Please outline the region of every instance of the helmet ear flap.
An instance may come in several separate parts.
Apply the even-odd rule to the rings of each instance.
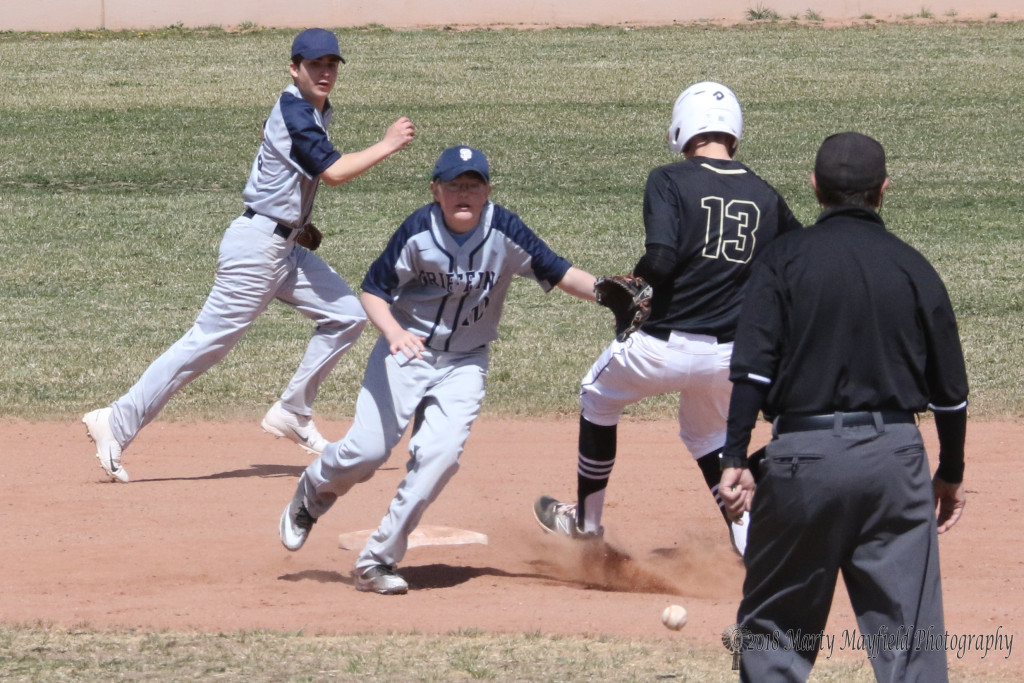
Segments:
[[[682,126],[677,122],[673,122],[673,123],[669,130],[669,144],[671,149],[674,153],[681,154],[685,144],[681,139],[682,135]]]

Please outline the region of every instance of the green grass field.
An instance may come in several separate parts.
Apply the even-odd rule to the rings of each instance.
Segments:
[[[516,211],[558,251],[598,275],[630,269],[642,251],[641,198],[647,170],[672,159],[664,138],[673,99],[695,79],[718,79],[733,87],[744,105],[746,129],[739,156],[784,193],[800,219],[810,223],[818,213],[807,180],[817,146],[831,132],[852,128],[878,137],[888,149],[893,186],[883,211],[891,229],[929,256],[947,282],[961,323],[976,418],[1024,415],[1021,297],[1024,269],[1018,148],[1024,132],[1024,26],[1012,23],[922,25],[880,24],[837,30],[782,24],[732,28],[703,26],[634,30],[600,28],[538,31],[342,31],[341,40],[347,60],[333,98],[338,113],[331,137],[343,151],[371,144],[397,115],[409,115],[419,127],[414,145],[352,183],[320,191],[316,220],[326,234],[322,254],[355,286],[402,218],[426,201],[430,169],[440,150],[452,144],[470,143],[488,152],[494,167],[496,200]],[[286,83],[291,31],[207,32],[169,29],[158,33],[0,35],[0,144],[0,298],[0,396],[5,414],[40,419],[66,419],[119,396],[190,325],[210,288],[220,234],[241,209],[241,195],[263,118]],[[530,415],[575,412],[578,381],[611,335],[608,311],[521,281],[513,289],[493,359],[485,412]],[[296,366],[309,334],[308,322],[287,308],[274,306],[225,361],[171,401],[163,417],[253,417],[274,399]],[[343,361],[324,390],[317,409],[332,416],[350,415],[372,332]],[[671,397],[638,406],[635,415],[669,415]]]
[[[412,146],[342,188],[321,188],[316,221],[326,235],[321,253],[354,287],[402,218],[429,199],[427,184],[436,155],[449,144],[473,144],[490,155],[496,186],[494,199],[515,211],[558,251],[597,275],[629,270],[642,252],[641,197],[647,170],[672,159],[664,139],[673,99],[697,79],[720,80],[735,89],[744,107],[746,131],[738,157],[781,190],[800,219],[811,223],[818,212],[807,180],[818,144],[831,132],[854,129],[876,136],[887,147],[892,187],[882,211],[890,229],[928,256],[945,279],[958,314],[972,387],[972,416],[986,418],[1024,416],[1022,284],[1024,265],[1019,146],[1024,137],[1024,23],[873,24],[837,29],[782,23],[730,28],[707,25],[632,30],[621,28],[394,32],[381,29],[339,31],[347,60],[332,99],[337,111],[331,139],[344,151],[373,143],[396,116],[410,115],[419,129]],[[3,416],[67,421],[118,396],[190,325],[210,289],[220,235],[236,215],[263,119],[288,80],[287,55],[293,31],[242,30],[0,35],[0,385]],[[579,380],[612,334],[608,311],[522,281],[513,287],[492,356],[486,415],[574,414]],[[87,630],[84,638],[42,630],[0,631],[0,672],[21,680],[120,677],[174,677],[170,672],[256,679],[226,660],[243,660],[254,636],[234,638],[230,647],[211,637],[182,656],[189,666],[161,669],[180,637],[155,634],[130,651],[128,668]],[[309,322],[281,305],[263,315],[229,357],[171,401],[163,419],[256,418],[273,401],[295,368],[309,335]],[[574,680],[595,641],[543,642],[526,658],[550,657],[539,669],[503,668],[532,638],[482,640],[489,654],[475,670],[472,641],[463,666],[447,664],[421,679]],[[677,680],[713,680],[694,655],[683,664],[645,665],[642,644],[621,644],[587,680],[616,680],[625,660],[647,681],[671,672]],[[373,334],[368,332],[339,366],[319,397],[319,413],[349,416]],[[412,680],[412,674],[371,668],[372,650],[307,668],[293,680]],[[634,406],[632,415],[666,417],[674,413],[672,396]],[[53,665],[49,646],[20,646],[25,638],[60,641]],[[288,637],[270,638],[258,648],[292,648]],[[851,672],[825,672],[816,680],[850,680]],[[115,633],[115,643],[137,637]],[[711,670],[722,670],[718,652]]]

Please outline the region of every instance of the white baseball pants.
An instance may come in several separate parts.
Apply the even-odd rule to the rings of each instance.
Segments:
[[[732,385],[729,379],[729,367],[733,346],[732,342],[720,343],[711,336],[674,331],[667,342],[638,330],[623,342],[613,341],[592,366],[581,384],[581,412],[585,419],[599,426],[617,425],[624,408],[645,398],[666,393],[679,392],[679,437],[695,459],[723,446],[726,438],[726,424]]]

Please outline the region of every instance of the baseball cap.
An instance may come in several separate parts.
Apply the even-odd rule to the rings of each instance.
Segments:
[[[856,192],[880,187],[887,177],[885,153],[881,144],[872,138],[856,132],[844,132],[829,136],[823,142],[816,156],[814,171],[818,185],[829,189]]]
[[[311,28],[303,31],[296,36],[292,45],[292,58],[299,57],[306,59],[316,59],[330,55],[336,56],[345,64],[345,59],[341,56],[338,40],[333,32],[320,28]]]
[[[484,154],[478,150],[467,146],[454,146],[443,151],[435,165],[432,178],[434,180],[449,181],[466,172],[474,172],[480,175],[489,184],[489,164]]]

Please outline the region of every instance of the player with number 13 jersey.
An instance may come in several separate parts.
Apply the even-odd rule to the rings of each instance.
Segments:
[[[647,249],[665,253],[663,259],[675,263],[673,268],[663,267],[654,290],[650,317],[641,329],[648,334],[666,339],[674,330],[714,337],[720,342],[732,341],[742,300],[743,286],[748,278],[752,261],[773,238],[787,230],[800,227],[783,199],[770,185],[739,161],[700,157],[693,157],[654,169],[649,175],[645,192],[644,213]]]
[[[775,189],[734,158],[742,131],[742,113],[733,91],[718,83],[702,82],[689,87],[676,99],[668,135],[669,147],[685,159],[655,168],[649,174],[644,195],[645,251],[632,272],[654,286],[650,317],[639,330],[624,341],[612,341],[582,380],[576,504],[565,504],[546,494],[535,501],[534,515],[545,530],[575,538],[600,537],[605,492],[616,456],[617,424],[625,407],[651,396],[679,391],[679,436],[699,467],[728,524],[717,489],[720,476],[718,456],[724,444],[731,387],[729,369],[734,335],[751,263],[770,241],[782,233],[802,227]],[[742,522],[729,525],[734,549],[743,554],[746,530]]]

